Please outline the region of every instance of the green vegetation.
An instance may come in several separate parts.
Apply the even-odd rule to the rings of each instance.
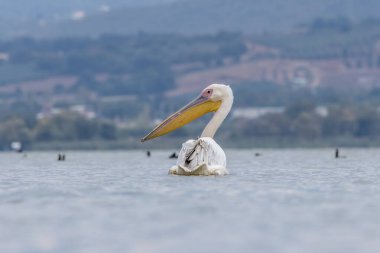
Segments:
[[[258,42],[281,50],[281,57],[300,59],[323,59],[332,58],[343,59],[353,57],[360,57],[362,56],[370,58],[374,45],[380,39],[380,19],[368,19],[359,23],[354,23],[347,18],[342,17],[331,19],[323,19],[319,18],[308,24],[298,27],[300,31],[288,34],[267,34],[253,37]]]
[[[23,65],[18,64],[0,63],[0,85],[2,84],[6,84],[25,81],[26,80],[32,80],[45,77],[48,75],[44,74],[37,70],[33,64],[21,64]]]
[[[9,59],[0,61],[0,147],[7,148],[12,141],[21,141],[29,148],[88,148],[92,145],[96,148],[138,147],[138,140],[153,127],[154,122],[167,116],[181,107],[198,94],[185,94],[173,97],[167,95],[167,91],[173,90],[182,76],[200,70],[211,70],[223,66],[227,68],[244,65],[248,61],[259,61],[264,58],[270,68],[274,63],[270,61],[273,57],[310,60],[332,59],[346,63],[371,59],[364,63],[367,71],[380,67],[380,59],[373,61],[379,55],[374,46],[380,39],[379,20],[367,20],[356,24],[345,18],[331,19],[318,19],[301,27],[299,32],[291,34],[265,35],[250,37],[239,33],[223,32],[213,35],[190,36],[167,34],[155,35],[141,33],[129,36],[103,35],[97,38],[71,38],[48,40],[22,38],[0,42],[0,52],[9,55]],[[234,109],[261,107],[278,107],[284,112],[270,112],[257,117],[230,117],[223,125],[218,137],[230,146],[275,145],[282,146],[298,144],[305,146],[312,145],[378,145],[380,141],[380,88],[360,87],[347,89],[306,87],[286,80],[280,84],[269,81],[247,81],[243,83],[232,83],[235,96]],[[64,77],[57,80],[73,79],[74,84],[56,83],[45,91],[19,88],[11,92],[7,91],[10,83],[35,80],[44,77]],[[170,143],[198,136],[210,115],[170,134]],[[252,42],[261,44],[262,55],[248,47]],[[155,140],[150,145],[161,146]],[[265,46],[275,47],[274,51]]]
[[[10,56],[10,62],[0,65],[0,74],[5,71],[8,75],[0,75],[0,84],[33,79],[37,77],[46,75],[75,76],[80,79],[75,87],[66,91],[66,93],[75,92],[81,89],[95,92],[102,96],[113,95],[134,95],[155,93],[162,93],[175,86],[175,74],[172,69],[174,65],[199,63],[209,67],[216,64],[221,65],[224,59],[237,60],[246,50],[245,45],[241,35],[234,33],[220,33],[216,35],[190,37],[175,35],[154,35],[140,34],[136,36],[118,36],[104,35],[97,39],[70,39],[48,40],[35,40],[28,37],[0,43],[0,52],[7,52]],[[65,89],[61,88],[56,92],[65,93]]]
[[[89,120],[78,114],[65,112],[61,114],[40,120],[29,126],[24,118],[14,116],[4,120],[0,125],[0,145],[6,149],[12,141],[19,141],[27,145],[28,145],[34,142],[41,142],[62,141],[66,142],[75,141],[102,140],[115,140],[117,137],[117,131],[115,125],[109,122],[100,120]]]
[[[305,103],[298,103],[286,108],[285,113],[281,114],[268,114],[256,119],[251,120],[247,119],[235,120],[233,134],[238,139],[247,136],[262,138],[267,137],[291,138],[304,140],[323,139],[338,137],[361,138],[375,137],[380,138],[380,113],[376,108],[365,106],[356,107],[352,106],[335,106],[327,107],[328,111],[328,115],[324,116],[320,115],[313,104]]]
[[[289,86],[285,87],[267,83],[248,83],[234,86],[235,102],[235,109],[247,107],[283,107],[285,111],[276,113],[268,113],[256,118],[249,118],[229,117],[217,135],[217,139],[222,140],[228,147],[277,146],[313,146],[356,145],[365,146],[378,145],[380,141],[380,95],[379,89],[353,91],[345,93],[340,93],[333,90],[320,89],[312,90],[304,88],[296,89]],[[95,119],[89,119],[80,114],[66,110],[67,106],[62,105],[62,112],[36,121],[35,115],[42,109],[37,105],[27,101],[3,106],[0,116],[0,146],[6,149],[11,141],[21,141],[29,148],[115,148],[138,147],[139,139],[147,133],[153,126],[149,120],[156,118],[163,118],[182,106],[190,98],[157,99],[139,100],[104,100],[95,102],[90,106],[95,109],[99,117]],[[170,147],[186,139],[198,136],[211,114],[165,137],[165,147]],[[159,147],[159,140],[145,145],[151,147]],[[247,88],[250,92],[247,96]],[[121,126],[116,122],[122,122]]]
[[[156,5],[143,8],[125,8],[115,9],[107,14],[91,15],[80,21],[50,23],[46,26],[26,31],[28,33],[46,37],[87,36],[95,37],[105,33],[126,34],[135,34],[140,32],[155,33],[200,34],[211,34],[222,30],[227,31],[239,31],[248,34],[258,34],[266,32],[286,32],[298,24],[308,22],[312,19],[319,17],[326,18],[337,16],[348,16],[354,20],[360,20],[370,17],[379,17],[380,4],[378,0],[295,0],[288,1],[280,0],[263,1],[235,0],[181,0],[173,3]],[[64,5],[63,0],[54,6]],[[8,15],[14,12],[2,10]]]

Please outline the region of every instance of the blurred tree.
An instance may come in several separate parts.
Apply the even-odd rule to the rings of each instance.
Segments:
[[[367,108],[362,108],[358,113],[356,123],[357,125],[355,130],[354,135],[359,137],[374,136],[379,136],[380,134],[380,116],[378,110],[373,109],[375,108],[371,108],[365,107]]]
[[[31,134],[24,120],[20,118],[16,117],[13,117],[8,119],[0,124],[0,145],[3,147],[9,147],[10,143],[16,141],[18,141],[24,144],[30,143],[31,139]]]
[[[325,119],[323,123],[322,129],[322,133],[326,136],[342,136],[347,135],[349,136],[353,134],[356,128],[356,116],[353,108],[347,107],[342,107],[334,106],[329,108],[329,114]]]
[[[117,136],[117,130],[115,126],[111,123],[105,122],[101,122],[99,125],[98,129],[99,133],[99,137],[102,139],[111,140],[115,140]]]
[[[300,137],[303,139],[315,139],[321,136],[321,125],[322,121],[321,120],[314,112],[309,112],[305,111],[299,114],[298,114],[296,119],[292,122],[292,131],[294,136]]]
[[[304,113],[312,114],[316,112],[315,111],[316,107],[315,107],[314,103],[313,103],[309,101],[301,101],[294,103],[287,107],[285,113],[291,118],[295,119],[299,117],[303,114],[305,115]]]

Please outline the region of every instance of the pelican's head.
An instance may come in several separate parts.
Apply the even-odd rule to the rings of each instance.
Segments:
[[[203,90],[197,98],[175,113],[162,122],[151,131],[148,135],[141,139],[142,142],[164,135],[177,129],[208,113],[212,112],[216,112],[219,108],[224,100],[233,98],[232,92],[231,88],[227,85],[221,84],[211,84]]]

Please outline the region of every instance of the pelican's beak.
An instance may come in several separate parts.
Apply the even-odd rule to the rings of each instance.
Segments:
[[[175,113],[162,122],[149,133],[148,135],[141,139],[142,142],[164,135],[177,129],[208,113],[217,111],[221,105],[221,101],[213,101],[209,98],[201,95],[201,96],[191,102],[180,110]]]

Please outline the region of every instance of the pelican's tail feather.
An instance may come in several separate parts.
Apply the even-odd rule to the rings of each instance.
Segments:
[[[227,175],[228,171],[223,167],[219,166],[209,166],[205,163],[203,163],[191,169],[181,165],[174,166],[169,170],[169,174],[175,175],[192,176],[199,176],[220,175]]]

